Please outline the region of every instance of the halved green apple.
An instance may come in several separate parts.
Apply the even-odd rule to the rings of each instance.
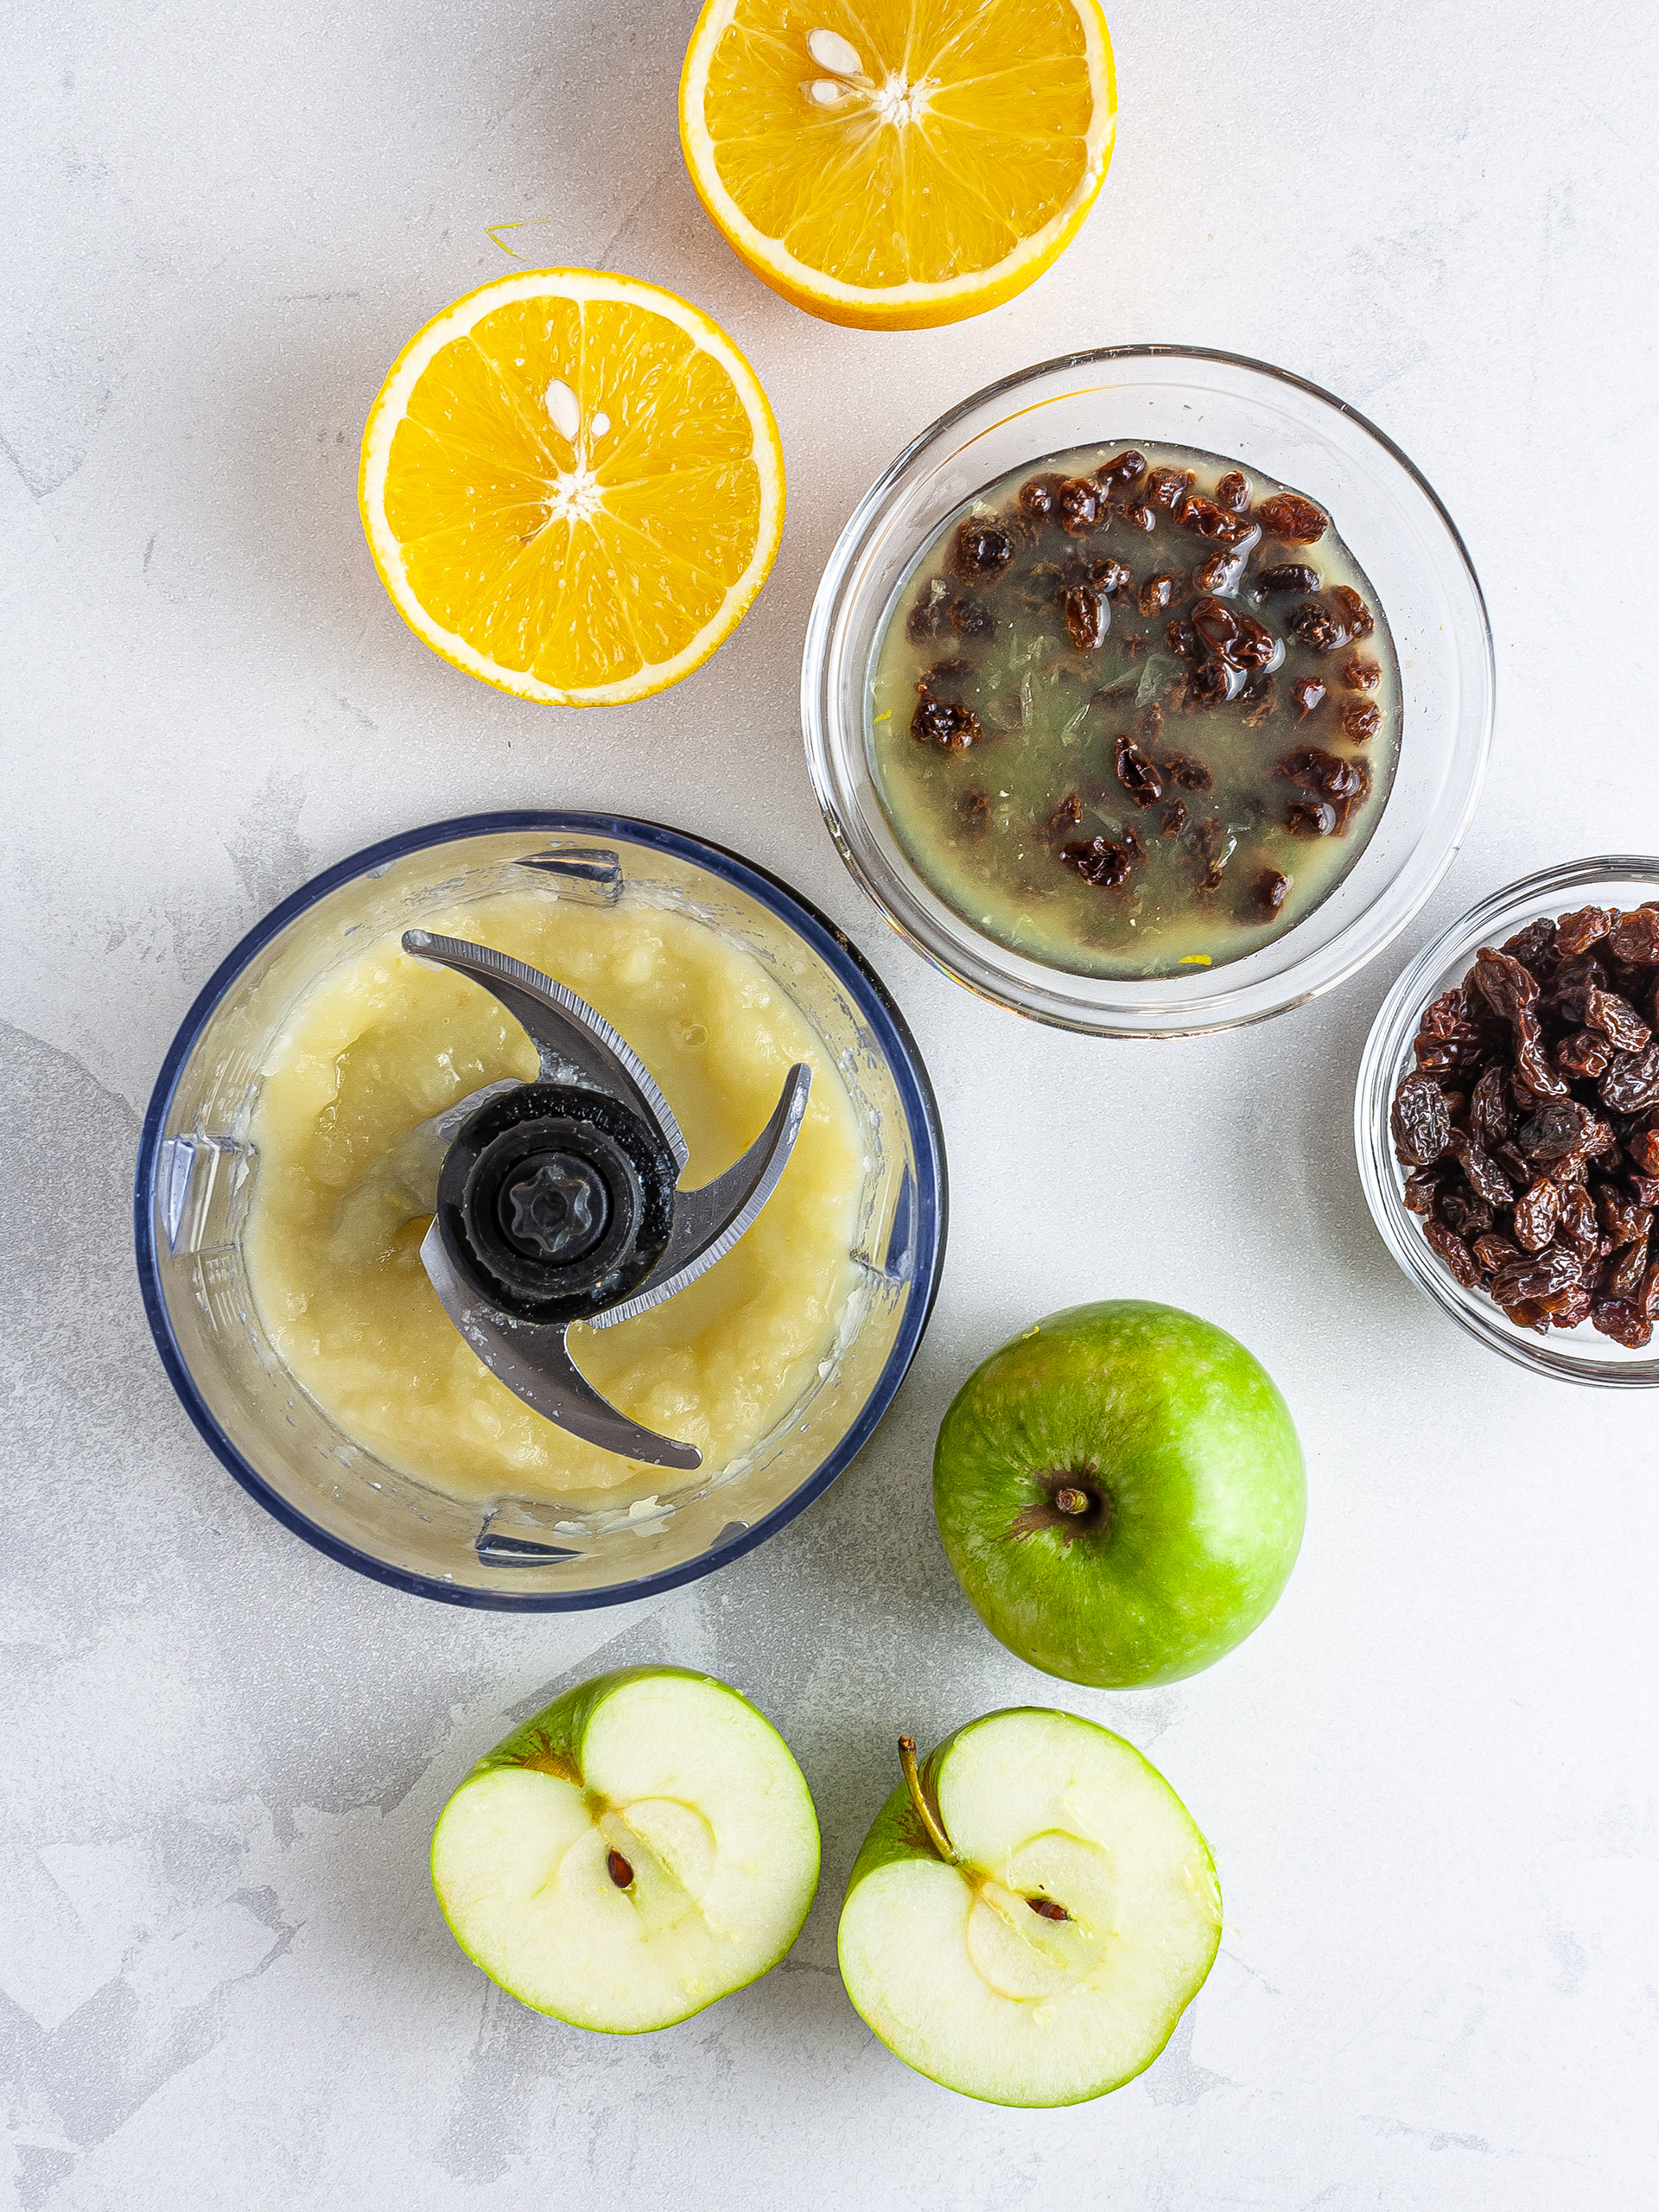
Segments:
[[[1219,1944],[1221,1897],[1206,1842],[1167,1783],[1128,1742],[1096,1725],[1054,1709],[1020,1708],[985,1715],[945,1739],[918,1770],[909,1738],[899,1739],[906,1777],[878,1816],[853,1868],[840,1922],[839,1961],[849,1998],[869,2026],[909,2066],[948,2088],[995,2104],[1045,2107],[1088,2101],[1123,2084],[1155,2059],[1211,1968]]]
[[[760,1977],[784,1957],[804,1922],[817,1888],[821,1843],[813,1804],[801,1770],[777,1730],[738,1692],[715,1678],[671,1667],[644,1667],[607,1673],[577,1687],[534,1716],[483,1758],[448,1802],[434,1831],[430,1870],[438,1900],[461,1948],[499,1985],[530,2006],[591,2030],[628,2034],[671,2025]]]

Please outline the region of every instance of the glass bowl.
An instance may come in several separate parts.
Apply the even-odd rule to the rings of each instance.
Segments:
[[[1462,981],[1482,946],[1498,946],[1538,917],[1554,917],[1588,905],[1633,908],[1659,896],[1659,857],[1617,855],[1587,858],[1535,874],[1498,891],[1455,922],[1422,951],[1397,980],[1376,1014],[1362,1057],[1356,1091],[1355,1141],[1360,1176],[1374,1219],[1390,1251],[1412,1282],[1479,1341],[1535,1372],[1577,1382],[1628,1387],[1659,1385],[1659,1354],[1630,1351],[1585,1325],[1544,1337],[1516,1326],[1484,1292],[1463,1288],[1440,1262],[1403,1203],[1404,1170],[1395,1159],[1389,1124],[1393,1093],[1414,1065],[1413,1043],[1423,1009],[1434,999]]]
[[[249,933],[207,984],[168,1052],[143,1127],[134,1196],[137,1264],[147,1313],[162,1361],[192,1421],[233,1477],[279,1520],[332,1557],[394,1586],[461,1604],[520,1610],[563,1610],[626,1601],[695,1580],[753,1548],[820,1495],[867,1441],[902,1381],[926,1325],[942,1267],[947,1209],[945,1160],[937,1106],[918,1048],[880,980],[827,919],[785,884],[720,846],[646,822],[588,814],[527,811],[474,817],[418,829],[351,857],[297,892]],[[243,1259],[243,1236],[260,1165],[247,1135],[270,1050],[300,995],[335,963],[454,904],[533,889],[589,906],[671,906],[753,954],[809,1023],[842,1075],[867,1137],[853,1256],[859,1275],[830,1350],[799,1398],[743,1460],[679,1477],[654,1470],[607,1512],[586,1514],[525,1497],[464,1504],[387,1465],[340,1430],[285,1370],[261,1325]]]
[[[1136,346],[1075,354],[1027,370],[969,397],[913,440],[866,494],[842,534],[823,577],[810,620],[803,666],[803,716],[810,772],[828,826],[849,868],[891,923],[937,965],[976,992],[1054,1026],[1106,1035],[1167,1038],[1261,1020],[1333,988],[1376,955],[1418,912],[1448,868],[1471,817],[1484,773],[1493,715],[1494,652],[1481,589],[1457,530],[1433,489],[1401,450],[1345,404],[1294,375],[1236,356],[1172,346]],[[1071,447],[1149,441],[1198,447],[1254,467],[1319,501],[1376,588],[1393,630],[1405,690],[1405,718],[1395,785],[1365,851],[1333,894],[1279,938],[1227,966],[1174,977],[1131,981],[1077,975],[1020,956],[974,929],[931,890],[893,834],[874,783],[866,721],[872,661],[899,585],[919,549],[954,508],[1004,474]]]

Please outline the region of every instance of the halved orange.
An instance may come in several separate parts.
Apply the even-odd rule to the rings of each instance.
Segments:
[[[766,579],[781,537],[785,495],[781,447],[771,407],[749,364],[715,322],[673,293],[620,276],[555,269],[516,274],[467,295],[419,332],[396,362],[370,412],[364,435],[359,496],[372,554],[394,604],[423,640],[454,665],[520,697],[578,706],[635,701],[683,678],[708,658],[735,627]]]
[[[908,328],[943,324],[997,305],[1029,284],[1074,237],[1099,190],[1114,143],[1116,91],[1109,35],[1098,0],[707,0],[687,51],[681,82],[681,137],[690,177],[710,216],[747,265],[780,294],[815,315],[855,327]]]

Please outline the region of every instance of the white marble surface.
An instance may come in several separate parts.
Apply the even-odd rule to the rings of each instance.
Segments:
[[[496,5],[18,0],[10,10],[0,393],[7,1136],[0,1254],[9,1293],[1,1974],[11,2206],[447,2212],[486,2206],[1209,2208],[1586,2212],[1642,2198],[1656,2147],[1656,1408],[1643,1399],[1545,1385],[1472,1350],[1396,1274],[1362,1205],[1345,1122],[1369,1017],[1409,949],[1480,894],[1533,867],[1612,844],[1656,849],[1653,16],[1616,0],[1116,4],[1121,145],[1100,206],[1067,259],[1028,295],[977,323],[899,338],[837,331],[783,305],[740,268],[696,205],[676,145],[673,95],[693,0],[499,0]],[[316,1556],[238,1491],[187,1425],[152,1355],[132,1283],[126,1192],[141,1105],[175,1021],[223,951],[281,893],[374,837],[440,816],[528,803],[639,810],[730,842],[804,887],[872,954],[918,1030],[943,1101],[957,1205],[938,1318],[898,1405],[862,1460],[785,1534],[715,1580],[639,1608],[518,1623],[395,1595]],[[1097,1044],[1024,1026],[926,970],[864,903],[818,826],[797,732],[797,655],[816,575],[855,495],[907,435],[981,381],[1076,345],[1156,337],[1279,360],[1354,400],[1425,467],[1464,528],[1491,601],[1500,666],[1500,744],[1474,833],[1430,911],[1365,976],[1260,1030],[1183,1047]],[[944,1567],[926,1501],[932,1429],[967,1367],[1039,1310],[1116,1291],[1167,1296],[1237,1330],[1282,1382],[1306,1440],[1313,1500],[1305,1555],[1275,1617],[1231,1660],[1169,1693],[1062,1696],[1148,1749],[1214,1839],[1228,1902],[1223,1957],[1168,2052],[1142,2080],[1101,2105],[1043,2115],[976,2107],[909,2075],[850,2012],[832,1965],[839,1887],[907,1726],[930,1738],[976,1710],[1056,1694],[982,1632]],[[401,341],[445,301],[507,267],[485,226],[517,219],[536,258],[620,268],[684,290],[734,330],[777,405],[791,472],[790,525],[772,582],[735,639],[696,678],[640,708],[578,715],[499,697],[435,661],[402,628],[364,553],[353,490],[361,418]],[[446,1791],[513,1714],[575,1670],[658,1653],[732,1675],[779,1720],[806,1767],[826,1830],[823,1893],[793,1958],[764,1983],[672,2032],[619,2043],[545,2023],[495,1993],[448,1940],[426,1885],[425,1840]]]

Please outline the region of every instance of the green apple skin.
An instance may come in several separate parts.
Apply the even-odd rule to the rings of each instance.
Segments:
[[[1183,1310],[1122,1299],[1074,1307],[1049,1316],[990,1356],[966,1382],[943,1419],[934,1459],[934,1499],[939,1530],[951,1567],[985,1624],[1010,1650],[1047,1674],[1093,1687],[1117,1688],[1170,1683],[1213,1665],[1261,1624],[1279,1598],[1300,1550],[1306,1511],[1306,1472],[1295,1430],[1281,1395],[1254,1356],[1227,1333]],[[1082,1517],[1067,1517],[1052,1503],[1058,1490],[1089,1498]]]
[[[480,1758],[447,1802],[432,1835],[431,1875],[438,1901],[455,1942],[494,1981],[531,2007],[594,2031],[628,2034],[672,2025],[758,1979],[782,1959],[800,1933],[815,1897],[820,1866],[819,1826],[806,1782],[785,1741],[758,1708],[719,1678],[669,1665],[613,1669],[576,1686],[522,1724]],[[604,1866],[610,1847],[623,1847],[635,1870],[629,1905]],[[587,1886],[566,1878],[575,1863]]]
[[[969,1840],[962,1796],[988,1802],[977,1842],[983,1864],[944,1868],[903,1782],[879,1811],[849,1876],[838,1934],[838,1960],[849,1999],[871,2031],[912,2069],[950,2090],[988,2103],[1041,2108],[1090,2101],[1133,2080],[1159,2056],[1217,1955],[1222,1925],[1220,1890],[1210,1847],[1166,1780],[1124,1739],[1076,1715],[1025,1707],[982,1715],[944,1740],[921,1764],[921,1784],[959,1843]],[[1090,1758],[1116,1768],[1116,1817],[1091,1839],[1105,1881],[1094,1913],[1082,1899],[1084,1940],[1090,1919],[1102,1923],[1092,1961],[1069,1985],[1010,2005],[967,1974],[938,1911],[941,1893],[959,1893],[954,1921],[986,1872],[1080,1907],[1065,1870],[1046,1880],[1031,1853],[1053,1845],[1057,1828],[1079,1827],[1077,1777]],[[1019,1796],[1020,1757],[1039,1731],[1055,1746],[1052,1802],[1034,1796],[1022,1820],[1009,1801]],[[1122,1871],[1141,1861],[1138,1899]],[[1037,1830],[1022,1852],[1007,1848],[1025,1827]],[[1100,1984],[1092,2033],[1089,2020],[1090,1978]],[[1038,1940],[1054,1931],[1033,1919]]]

